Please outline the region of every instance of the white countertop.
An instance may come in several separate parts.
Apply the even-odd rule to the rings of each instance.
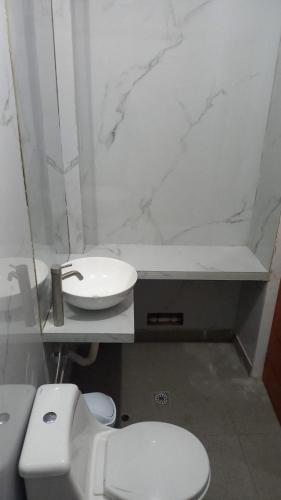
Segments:
[[[130,343],[134,342],[134,311],[133,292],[129,297],[120,304],[112,308],[99,311],[89,311],[76,308],[65,303],[65,322],[63,326],[57,327],[53,326],[52,311],[51,311],[43,332],[43,342],[111,342]]]
[[[134,266],[138,272],[138,279],[220,280],[243,281],[268,281],[269,273],[250,250],[244,246],[167,246],[145,245],[112,245],[102,246],[87,246],[84,254],[71,254],[71,260],[85,256],[104,256],[122,259]],[[52,310],[44,329],[43,342],[116,342],[125,343],[134,342],[134,304],[133,292],[127,300],[115,307],[100,311],[86,311],[65,304],[65,324],[61,327],[54,327],[52,320]]]
[[[198,280],[267,281],[269,276],[268,270],[264,268],[260,262],[247,246],[175,246],[153,245],[120,245],[112,244],[101,246],[87,246],[85,251],[84,256],[96,256],[115,257],[124,260],[134,266],[138,272],[139,279],[181,279]],[[82,256],[77,254],[71,254],[71,260]]]

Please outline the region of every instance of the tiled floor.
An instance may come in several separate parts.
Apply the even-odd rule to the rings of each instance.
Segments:
[[[109,394],[116,400],[119,416],[119,426],[123,426],[136,422],[148,420],[157,420],[169,422],[185,427],[201,439],[207,450],[210,458],[212,474],[211,486],[205,500],[281,500],[281,430],[262,382],[250,379],[240,361],[232,344],[180,343],[138,343],[119,345],[102,345],[97,361],[92,367],[76,370],[73,377],[84,392],[98,390]],[[154,402],[153,394],[160,391],[168,391],[169,403],[164,406],[159,406]],[[129,415],[127,423],[122,421],[122,415]]]
[[[125,423],[120,420],[121,426],[144,420],[160,420],[180,425],[194,433],[202,440],[209,454],[212,472],[212,482],[205,500],[281,500],[281,431],[262,382],[248,378],[247,374],[237,355],[232,344],[219,344],[161,343],[153,344],[122,345],[120,405],[120,416],[126,414],[131,418]],[[168,391],[170,399],[166,406],[158,406],[153,399],[153,394],[159,391]]]

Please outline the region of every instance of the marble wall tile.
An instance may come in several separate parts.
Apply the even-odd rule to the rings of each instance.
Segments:
[[[94,243],[98,243],[97,226],[96,199],[95,165],[93,125],[92,104],[92,92],[91,69],[89,64],[90,56],[90,43],[89,45],[90,31],[89,6],[88,2],[72,1],[71,4],[72,29],[73,55],[73,70],[76,84],[75,87],[76,110],[79,152],[80,179],[81,187],[81,202],[82,208],[84,240]]]
[[[277,0],[250,0],[246,3],[242,0],[193,0],[188,2],[181,0],[125,0],[121,2],[100,0],[94,1],[76,1],[76,24],[75,37],[88,37],[91,98],[92,114],[82,125],[93,133],[94,155],[88,157],[94,171],[92,182],[92,193],[95,204],[91,217],[87,214],[87,235],[86,243],[111,243],[196,244],[238,245],[247,243],[256,191],[266,123],[273,82],[281,25],[281,3]],[[85,23],[77,21],[79,4],[81,17],[87,18],[87,29],[82,30]],[[78,85],[78,93],[81,99],[85,88]]]
[[[69,253],[69,217],[64,182],[64,170],[60,134],[53,37],[52,21],[51,0],[24,0],[20,3],[16,0],[7,2],[11,49],[17,101],[22,152],[33,242],[36,259],[43,262],[49,267],[54,263],[58,263],[64,261]],[[40,308],[43,324],[50,306],[50,282],[45,290],[40,294]],[[37,268],[37,274],[39,274],[41,269]]]
[[[61,135],[63,162],[63,168],[65,184],[68,217],[70,245],[71,251],[79,252],[83,251],[84,246],[83,225],[81,197],[80,176],[80,160],[78,142],[78,136],[76,112],[75,82],[74,63],[72,31],[71,0],[56,0],[52,2],[53,8],[53,16],[54,38],[55,51],[57,75],[57,83],[59,106]]]
[[[240,301],[238,309],[238,320],[236,326],[236,332],[239,343],[244,354],[247,358],[251,367],[251,372],[252,376],[260,378],[262,376],[271,330],[279,288],[281,275],[281,224],[279,221],[279,227],[271,267],[270,280],[266,283],[244,283],[241,288]]]
[[[253,214],[250,231],[249,246],[265,267],[271,269],[269,282],[253,292],[252,287],[243,285],[241,300],[240,314],[243,320],[238,326],[238,339],[252,366],[252,376],[262,377],[263,370],[279,287],[281,274],[281,228],[280,224],[281,202],[280,186],[281,182],[281,52],[279,47],[274,84],[265,137],[258,187],[255,199]],[[245,308],[245,303],[249,305],[248,309]]]
[[[252,332],[252,335],[256,337],[256,343],[253,361],[253,366],[252,375],[256,377],[261,377],[263,372],[264,365],[270,336],[278,293],[280,284],[281,272],[281,221],[280,219],[271,267],[271,274],[270,279],[266,286],[264,294],[264,300],[261,318],[258,331]],[[248,338],[251,334],[251,332],[247,332]]]
[[[281,50],[280,48],[276,69],[275,81],[272,96],[270,109],[264,144],[262,160],[258,187],[255,200],[249,240],[249,246],[266,268],[269,268],[271,264],[280,217],[281,209]]]
[[[1,181],[0,186],[0,340],[0,384],[23,383],[37,385],[45,380],[45,369],[43,348],[40,333],[40,329],[31,237],[23,178],[16,108],[8,39],[8,31],[4,0],[0,0],[0,51],[1,55],[0,76],[0,153],[1,157],[0,168]]]

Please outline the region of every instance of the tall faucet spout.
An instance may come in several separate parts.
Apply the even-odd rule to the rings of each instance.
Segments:
[[[64,312],[63,301],[62,280],[70,277],[75,276],[80,280],[84,279],[83,275],[79,271],[73,270],[62,274],[62,269],[73,266],[69,263],[62,266],[58,265],[54,265],[51,267],[52,285],[53,319],[55,326],[62,326],[64,323]]]
[[[67,272],[63,274],[62,275],[62,280],[63,280],[70,277],[75,276],[80,280],[80,281],[84,279],[83,275],[78,271],[74,270],[72,271]]]

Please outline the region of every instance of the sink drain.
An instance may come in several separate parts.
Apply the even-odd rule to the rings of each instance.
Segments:
[[[161,392],[157,392],[153,393],[153,402],[158,406],[165,406],[169,404],[170,398],[170,393],[167,391],[159,391]]]

